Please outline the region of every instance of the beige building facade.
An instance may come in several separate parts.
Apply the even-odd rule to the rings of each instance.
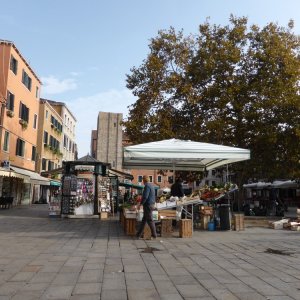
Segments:
[[[62,131],[63,127],[62,123],[62,119],[58,112],[45,100],[41,98],[39,109],[39,123],[38,134],[37,157],[37,172],[39,173],[56,169],[62,166],[62,158],[63,156],[61,150],[62,137],[63,137]]]
[[[62,138],[60,147],[60,151],[62,154],[62,161],[72,161],[77,159],[77,152],[76,135],[75,130],[76,132],[76,125],[77,121],[75,117],[66,105],[66,104],[62,102],[52,101],[54,100],[40,99],[46,101],[53,107],[60,116],[62,120]]]

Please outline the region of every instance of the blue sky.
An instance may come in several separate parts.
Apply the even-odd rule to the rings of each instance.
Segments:
[[[162,29],[167,29],[172,26],[178,29],[183,29],[185,34],[196,33],[199,25],[209,17],[211,23],[224,25],[228,23],[230,14],[240,17],[247,16],[250,24],[256,24],[263,26],[270,22],[275,22],[286,27],[290,18],[295,21],[295,33],[300,34],[300,0],[191,0],[111,0],[107,1],[97,0],[44,0],[40,1],[32,0],[2,1],[0,8],[0,39],[6,39],[14,42],[17,47],[43,82],[42,91],[42,97],[53,100],[65,102],[77,119],[76,137],[80,156],[86,155],[90,150],[90,135],[92,129],[96,129],[98,111],[122,112],[126,118],[128,105],[134,103],[135,99],[127,89],[125,79],[133,66],[139,66],[148,54],[148,46],[150,38],[157,36],[157,32]]]

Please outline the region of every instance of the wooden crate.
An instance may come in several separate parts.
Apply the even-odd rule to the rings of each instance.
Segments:
[[[211,217],[209,216],[211,215],[201,215],[201,229],[206,230],[208,229],[208,222],[210,222]]]
[[[145,228],[144,226],[143,238],[146,239],[151,239],[151,230],[148,224],[146,222]]]
[[[125,223],[124,230],[126,234],[132,236],[136,235],[136,219],[130,218],[125,218]]]
[[[179,222],[179,237],[182,238],[188,238],[192,237],[192,229],[193,231],[192,224],[192,220],[190,219],[181,219]]]
[[[200,211],[201,215],[208,215],[212,216],[213,214],[213,207],[205,206],[200,206]]]
[[[172,219],[161,219],[161,237],[171,237],[172,235]]]
[[[159,219],[167,218],[172,219],[176,219],[176,210],[162,210],[160,211],[159,212]]]
[[[101,220],[108,219],[108,212],[103,212],[101,211],[99,215],[99,217]]]
[[[234,230],[237,231],[241,231],[245,230],[244,221],[244,214],[234,214],[233,220],[234,226]]]

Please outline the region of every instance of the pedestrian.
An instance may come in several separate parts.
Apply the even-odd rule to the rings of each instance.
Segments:
[[[144,231],[144,228],[147,222],[148,226],[149,225],[151,232],[152,239],[157,237],[155,225],[153,221],[152,212],[154,210],[155,206],[155,191],[153,186],[150,182],[149,177],[145,175],[143,178],[144,187],[142,197],[141,203],[139,204],[138,205],[137,209],[140,210],[140,206],[143,205],[143,216],[141,224],[137,234],[137,238],[141,238]]]
[[[171,196],[175,197],[179,197],[179,198],[184,196],[184,192],[182,183],[182,179],[180,178],[181,177],[177,178],[175,182],[171,187]]]

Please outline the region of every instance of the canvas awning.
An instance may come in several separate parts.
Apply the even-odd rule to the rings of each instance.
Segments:
[[[244,188],[259,189],[272,188],[273,186],[274,185],[270,182],[257,182],[255,183],[244,184],[243,187]]]
[[[23,180],[28,182],[27,183],[39,184],[40,185],[50,185],[50,179],[43,177],[37,173],[27,170],[12,166],[11,165],[11,169],[17,173],[27,177],[27,180]]]
[[[29,180],[29,176],[26,176],[26,175],[15,172],[10,168],[0,168],[0,176],[5,177],[10,177],[22,179],[26,181],[27,180]]]
[[[299,183],[298,183],[294,180],[287,180],[283,181],[274,181],[273,184],[274,188],[291,189],[296,189],[300,187]]]
[[[246,160],[250,159],[250,150],[213,144],[190,141],[191,140],[183,140],[172,139],[130,146],[124,147],[123,168],[126,169],[149,169],[188,170],[201,171],[213,169],[220,166]]]
[[[120,181],[119,186],[123,186],[127,188],[132,188],[141,190],[145,187],[144,186],[140,185],[138,185],[130,183],[121,182]]]

